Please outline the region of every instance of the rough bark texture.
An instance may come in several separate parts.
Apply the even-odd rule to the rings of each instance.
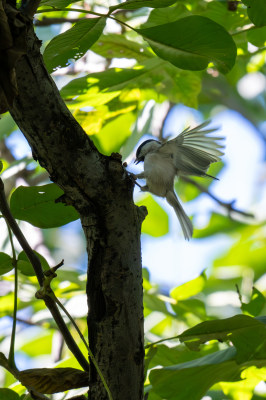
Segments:
[[[78,210],[87,241],[88,259],[88,279],[87,290],[89,306],[88,324],[89,328],[89,343],[115,400],[141,400],[143,396],[143,322],[140,241],[140,228],[144,213],[134,205],[132,198],[132,183],[124,170],[119,157],[107,157],[100,154],[68,110],[60,96],[56,87],[46,70],[39,49],[40,43],[29,25],[27,40],[27,54],[21,57],[16,65],[18,95],[10,112],[31,146],[34,157],[48,172],[52,181],[56,183],[64,190],[67,203],[72,205]],[[89,398],[95,400],[106,400],[108,396],[93,366],[90,375],[90,385]]]

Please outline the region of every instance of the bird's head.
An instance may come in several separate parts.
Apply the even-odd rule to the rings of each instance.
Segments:
[[[149,139],[149,140],[144,141],[138,148],[136,152],[136,157],[135,164],[137,164],[144,161],[145,157],[148,153],[156,151],[161,145],[162,144],[158,141],[153,139]]]

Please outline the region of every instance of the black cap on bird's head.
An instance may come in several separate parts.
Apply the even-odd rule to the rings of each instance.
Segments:
[[[156,140],[152,139],[147,139],[149,140],[144,141],[138,148],[136,152],[136,157],[135,164],[138,164],[139,162],[143,162],[146,155],[149,152],[147,148],[147,151],[143,151],[145,150],[144,148],[147,144],[147,143],[151,142],[155,142],[159,144],[160,144],[160,142]]]

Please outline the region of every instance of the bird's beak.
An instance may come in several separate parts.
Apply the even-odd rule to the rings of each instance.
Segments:
[[[140,160],[137,159],[133,162],[137,165],[141,160]]]

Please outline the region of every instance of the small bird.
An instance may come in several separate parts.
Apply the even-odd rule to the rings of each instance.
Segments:
[[[191,221],[186,214],[179,201],[174,190],[174,180],[176,176],[179,177],[190,175],[202,177],[207,177],[216,178],[206,173],[211,163],[221,161],[220,157],[224,154],[221,150],[225,146],[219,143],[224,137],[206,136],[218,129],[204,129],[211,121],[207,121],[191,129],[188,127],[175,138],[164,143],[157,140],[151,139],[145,141],[137,148],[135,163],[144,162],[144,171],[137,175],[133,174],[135,179],[146,179],[146,186],[140,186],[142,192],[147,191],[160,197],[166,198],[167,202],[173,207],[180,223],[185,239],[188,240],[192,237],[193,231],[193,226]]]

